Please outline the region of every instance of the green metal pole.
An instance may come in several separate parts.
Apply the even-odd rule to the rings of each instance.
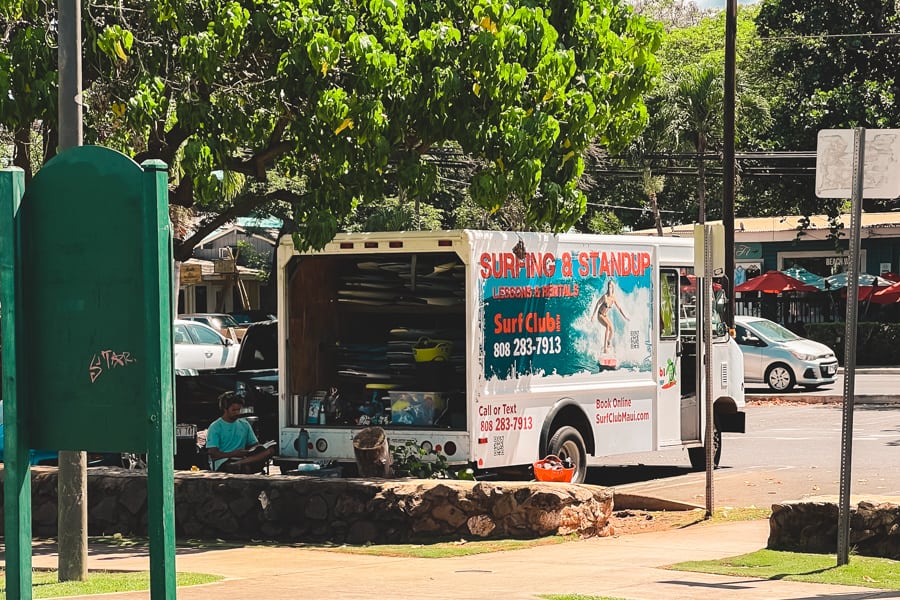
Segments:
[[[24,344],[28,337],[17,335],[23,330],[19,310],[22,306],[19,281],[21,275],[20,262],[19,207],[24,191],[24,170],[17,168],[0,170],[0,270],[0,299],[2,310],[2,367],[3,419],[5,436],[4,449],[4,514],[6,597],[11,600],[30,599],[32,595],[31,516],[31,489],[27,417],[20,404],[24,391],[28,389],[23,375],[24,367],[16,360],[20,353],[20,341]]]
[[[144,290],[160,290],[156,303],[148,303],[145,312],[145,332],[160,331],[159,337],[146,337],[145,356],[161,355],[160,370],[147,373],[146,389],[159,391],[147,395],[148,433],[148,529],[150,545],[151,598],[155,600],[174,598],[176,593],[174,491],[174,394],[171,333],[174,314],[172,299],[172,251],[168,212],[167,168],[164,162],[153,160],[141,164],[145,172],[143,179],[143,258]]]

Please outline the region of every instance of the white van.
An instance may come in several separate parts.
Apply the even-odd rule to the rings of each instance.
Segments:
[[[695,318],[693,300],[680,295],[693,264],[693,243],[688,239],[458,230],[454,231],[340,234],[321,251],[297,252],[289,236],[282,239],[278,249],[280,376],[280,454],[286,456],[354,462],[353,436],[372,423],[385,429],[391,445],[411,444],[444,453],[450,463],[488,470],[513,466],[529,466],[550,453],[570,460],[576,469],[574,479],[581,482],[595,457],[668,448],[688,450],[693,465],[705,466],[703,393],[697,394],[696,336],[681,325]],[[722,431],[744,432],[742,355],[732,338],[720,327],[710,352],[718,461]]]

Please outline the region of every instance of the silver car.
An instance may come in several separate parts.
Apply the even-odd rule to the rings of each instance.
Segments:
[[[822,385],[834,383],[838,369],[838,361],[833,351],[823,344],[799,336],[782,326],[768,319],[746,316],[735,316],[736,339],[744,355],[744,373],[745,383],[764,383],[774,391],[787,391],[797,385],[812,389]]]

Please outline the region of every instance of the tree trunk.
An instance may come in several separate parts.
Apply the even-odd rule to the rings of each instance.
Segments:
[[[374,426],[365,428],[354,436],[353,445],[359,477],[375,477],[390,478],[392,474],[392,460],[384,428]]]
[[[16,129],[14,133],[13,165],[23,169],[24,173],[24,179],[26,184],[30,183],[33,175],[29,150],[30,144],[30,126],[23,126]]]
[[[650,205],[651,203],[651,209],[653,213],[658,236],[663,237],[663,229],[661,223],[661,218],[659,209],[657,201],[657,195],[654,191],[649,194]]]

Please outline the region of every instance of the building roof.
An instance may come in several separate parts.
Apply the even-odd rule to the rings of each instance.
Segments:
[[[794,239],[804,218],[800,215],[753,217],[735,217],[735,238],[744,241],[776,241]],[[862,230],[867,230],[863,237],[874,237],[872,230],[879,229],[895,229],[896,232],[880,231],[878,235],[888,235],[893,232],[900,238],[900,212],[871,212],[862,214],[860,226]],[[830,226],[827,215],[813,215],[808,217],[810,221],[809,227],[803,232],[806,239],[824,239],[829,234]],[[663,227],[664,235],[685,237],[693,235],[694,223]],[[631,235],[656,235],[656,228],[632,231]],[[840,220],[847,230],[850,226],[850,214],[842,214]],[[721,223],[721,221],[711,221],[708,223]]]
[[[229,225],[218,228],[207,236],[200,242],[199,246],[204,246],[212,242],[233,232],[236,232],[248,238],[255,238],[265,242],[275,247],[276,243],[274,239],[255,233],[248,233],[246,229],[238,225]]]
[[[216,273],[215,268],[215,261],[206,260],[193,257],[184,262],[187,264],[195,264],[200,265],[202,276],[204,280],[225,280],[225,275],[220,273]],[[235,265],[238,273],[241,279],[251,279],[256,277],[263,272],[262,270],[247,267],[240,265]]]

